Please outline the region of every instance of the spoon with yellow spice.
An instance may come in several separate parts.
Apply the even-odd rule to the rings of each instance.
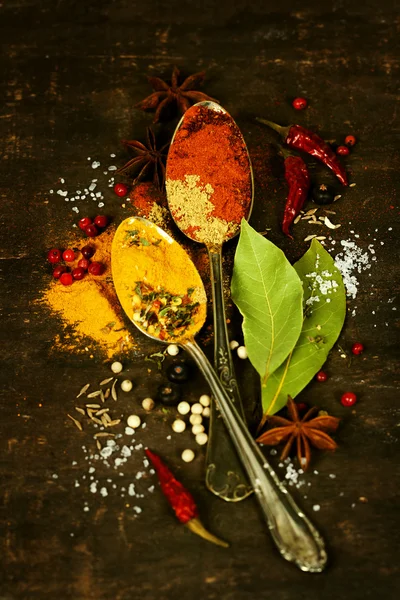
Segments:
[[[326,554],[322,538],[281,483],[250,434],[243,420],[220,380],[195,340],[195,336],[203,326],[206,316],[206,294],[200,276],[184,249],[159,227],[144,219],[132,217],[123,221],[117,229],[112,245],[112,274],[115,288],[120,302],[129,319],[137,326],[140,331],[153,339],[166,343],[174,343],[186,350],[195,361],[209,385],[230,437],[256,495],[272,536],[280,552],[285,559],[294,562],[302,571],[321,572],[326,564]]]
[[[224,302],[222,256],[222,245],[239,233],[241,220],[249,218],[253,199],[253,180],[251,164],[246,145],[238,126],[230,115],[218,104],[209,101],[196,104],[187,110],[176,129],[169,149],[166,171],[166,189],[169,208],[173,218],[181,231],[193,241],[205,244],[209,256],[213,303],[214,333],[214,366],[222,383],[243,419],[244,415],[239,389],[236,378],[229,343]],[[245,475],[220,415],[212,401],[210,419],[210,433],[206,459],[206,486],[214,493],[227,501],[238,501],[244,499],[253,491]]]

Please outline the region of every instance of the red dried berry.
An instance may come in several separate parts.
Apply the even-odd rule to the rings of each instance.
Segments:
[[[78,225],[81,229],[81,230],[85,231],[85,230],[88,226],[92,224],[92,219],[88,218],[90,217],[85,217],[81,219],[80,219],[78,223]]]
[[[62,255],[60,250],[56,248],[53,248],[48,252],[47,257],[48,261],[52,264],[55,264],[61,261]]]
[[[316,377],[315,377],[318,382],[324,382],[328,379],[328,375],[323,371],[319,371],[316,375]]]
[[[94,224],[89,224],[84,230],[87,236],[90,237],[95,237],[97,236],[99,232],[97,226]]]
[[[62,257],[65,262],[73,262],[75,259],[75,254],[73,250],[72,249],[68,249],[63,252]]]
[[[53,277],[56,279],[60,279],[61,275],[66,272],[67,268],[65,265],[58,265],[53,271]]]
[[[76,280],[80,280],[84,278],[86,271],[82,267],[78,267],[72,270],[72,277]]]
[[[85,245],[85,246],[81,248],[81,252],[85,259],[89,259],[93,256],[95,252],[95,248],[94,247],[89,245]]]
[[[77,266],[85,271],[87,271],[90,264],[90,262],[88,259],[84,258],[83,258],[78,261],[78,265]]]
[[[351,349],[351,350],[354,355],[360,355],[364,350],[364,346],[362,343],[358,342],[356,343],[354,343]]]
[[[357,401],[357,398],[355,394],[351,392],[347,392],[342,395],[341,400],[341,404],[346,407],[350,407],[354,405]]]
[[[301,97],[296,97],[292,102],[292,106],[297,110],[302,110],[306,108],[308,104],[307,100],[305,98]]]
[[[88,271],[91,275],[98,276],[103,274],[105,269],[104,265],[101,263],[94,261],[89,266]]]
[[[350,151],[348,147],[342,145],[337,147],[336,152],[338,155],[345,156],[349,155]]]
[[[108,224],[109,220],[107,216],[103,215],[99,215],[95,217],[94,221],[95,225],[102,229],[106,228]]]
[[[117,183],[114,187],[114,191],[117,196],[122,197],[126,196],[128,193],[128,188],[125,184],[121,183]]]
[[[68,273],[66,272],[62,274],[60,278],[60,281],[62,285],[67,286],[72,285],[73,281],[74,281],[71,273]]]
[[[355,145],[356,144],[356,140],[355,136],[351,135],[347,135],[349,136],[346,136],[344,142],[347,146],[351,146],[351,147]]]

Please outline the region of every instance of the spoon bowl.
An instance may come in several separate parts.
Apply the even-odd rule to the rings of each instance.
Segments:
[[[151,222],[139,217],[131,217],[122,222],[115,233],[112,246],[112,268],[114,283],[119,300],[125,312],[140,331],[155,340],[170,343],[181,343],[187,339],[193,339],[203,325],[206,317],[207,301],[203,283],[197,270],[187,254],[166,232]]]
[[[173,135],[167,159],[166,178],[167,199],[171,214],[177,226],[191,239],[208,247],[219,246],[238,235],[242,218],[249,219],[252,210],[254,198],[254,177],[250,158],[246,144],[239,128],[233,118],[223,107],[212,101],[204,101],[196,104],[187,110],[179,122]],[[207,135],[207,126],[218,127],[220,131],[218,136]],[[235,154],[234,164],[227,165],[225,156]],[[217,203],[222,206],[225,216],[219,214]],[[204,173],[200,177],[199,170],[192,164],[198,164]],[[195,220],[190,225],[191,211]],[[174,165],[179,165],[179,169],[174,169]],[[178,172],[181,176],[177,182]]]

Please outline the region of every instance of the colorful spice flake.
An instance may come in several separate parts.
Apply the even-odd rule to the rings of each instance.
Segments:
[[[194,240],[208,244],[218,245],[238,232],[241,220],[247,217],[251,208],[252,188],[250,166],[248,152],[238,127],[227,113],[200,106],[195,106],[187,110],[182,124],[175,136],[168,155],[166,188],[169,206],[173,217],[182,231]]]

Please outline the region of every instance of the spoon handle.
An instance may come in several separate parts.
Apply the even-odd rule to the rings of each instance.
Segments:
[[[236,450],[227,432],[226,427],[214,399],[210,408],[210,417],[209,440],[206,458],[206,485],[210,491],[227,501],[238,501],[247,497],[253,490],[246,476]],[[219,377],[220,382],[230,397],[242,419],[244,420],[244,413],[231,355],[226,320],[222,279],[222,256],[221,247],[213,248],[208,248],[210,264],[213,302],[214,331],[214,368]]]
[[[209,385],[231,438],[234,444],[252,485],[273,539],[279,551],[286,560],[293,562],[303,571],[312,572],[320,572],[324,569],[327,559],[323,539],[295,502],[278,478],[252,437],[233,403],[222,386],[216,374],[202,351],[194,341],[187,341],[183,345],[198,365]]]

